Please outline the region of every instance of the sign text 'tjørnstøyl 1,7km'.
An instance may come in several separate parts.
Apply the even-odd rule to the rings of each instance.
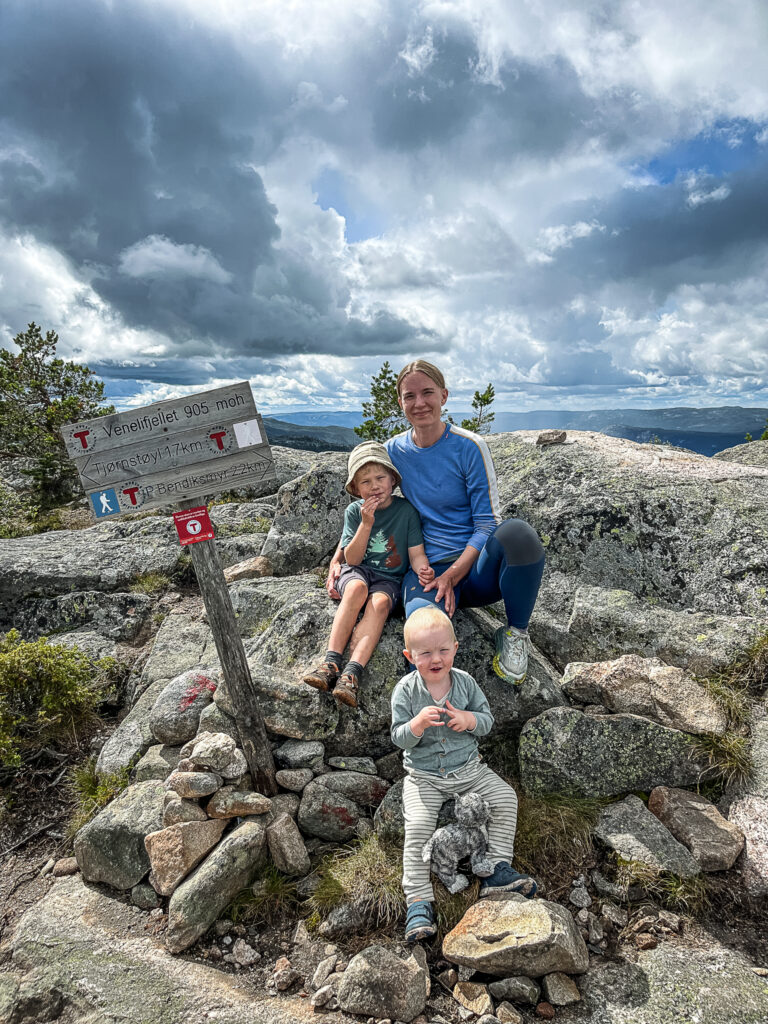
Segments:
[[[275,476],[271,452],[260,415],[256,410],[248,381],[230,386],[62,427],[62,434],[68,451],[76,466],[96,519],[122,515],[267,480]]]

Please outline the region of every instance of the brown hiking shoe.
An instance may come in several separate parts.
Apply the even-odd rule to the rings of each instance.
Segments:
[[[325,662],[303,677],[303,682],[319,690],[326,692],[336,684],[340,670],[333,662]]]
[[[350,672],[342,674],[339,680],[333,690],[332,695],[338,702],[354,708],[358,707],[357,700],[357,696],[358,684],[356,675]]]

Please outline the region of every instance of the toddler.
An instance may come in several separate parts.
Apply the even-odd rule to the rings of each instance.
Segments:
[[[418,513],[407,500],[392,493],[401,480],[383,445],[376,442],[366,442],[355,447],[349,457],[346,491],[359,498],[346,509],[341,541],[345,562],[336,585],[342,600],[334,618],[325,661],[303,679],[306,684],[324,691],[330,690],[338,702],[355,708],[362,672],[377,644],[387,618],[399,600],[403,576],[410,566],[424,585],[435,577],[426,557]],[[342,654],[352,636],[350,659],[342,669]],[[355,629],[355,623],[364,605],[363,617]]]
[[[483,880],[480,897],[496,892],[515,892],[531,898],[537,889],[535,880],[511,868],[517,815],[517,798],[513,789],[480,760],[476,738],[488,734],[494,721],[486,698],[471,675],[452,666],[458,645],[450,618],[433,605],[417,609],[405,622],[405,656],[417,668],[399,681],[393,693],[391,737],[395,745],[404,749],[403,761],[407,773],[403,786],[405,837],[403,860],[403,884],[407,905],[405,940],[412,942],[433,936],[436,932],[429,864],[422,860],[422,848],[435,831],[441,803],[459,793],[478,792],[492,807],[487,857],[494,866],[493,875]]]

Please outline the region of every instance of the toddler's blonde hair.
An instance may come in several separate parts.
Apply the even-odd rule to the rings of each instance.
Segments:
[[[411,650],[411,645],[414,634],[432,628],[448,628],[455,643],[456,637],[452,621],[444,612],[434,605],[430,605],[419,608],[410,615],[406,621],[404,628],[404,642],[407,650]]]

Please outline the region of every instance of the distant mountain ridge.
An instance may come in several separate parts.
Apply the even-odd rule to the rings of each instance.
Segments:
[[[768,408],[731,406],[705,408],[681,407],[652,409],[558,410],[538,410],[526,412],[495,412],[494,432],[552,428],[595,431],[643,443],[654,441],[686,448],[707,456],[742,443],[747,433],[758,439],[765,428]],[[284,413],[278,418],[264,417],[270,440],[277,444],[309,450],[350,450],[359,440],[352,428],[361,422],[361,413],[347,410]],[[467,417],[471,413],[450,410],[455,422]]]

